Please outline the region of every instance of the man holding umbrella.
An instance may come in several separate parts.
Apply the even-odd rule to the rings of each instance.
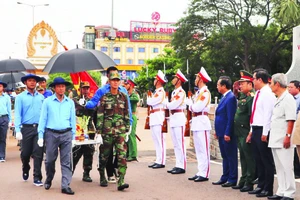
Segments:
[[[33,74],[28,74],[20,79],[26,85],[27,89],[16,97],[15,104],[15,120],[16,138],[22,141],[21,155],[23,175],[23,180],[26,181],[29,176],[30,165],[29,164],[31,156],[33,157],[34,161],[34,174],[33,172],[34,180],[34,185],[39,186],[43,185],[42,181],[42,177],[41,168],[43,157],[43,149],[37,145],[38,135],[37,131],[40,115],[42,105],[44,97],[35,90],[37,83],[40,79],[40,77]]]
[[[42,107],[40,121],[39,119],[38,137],[39,135],[38,144],[42,148],[45,138],[46,150],[46,162],[45,160],[47,178],[44,186],[46,190],[50,189],[55,172],[55,162],[57,158],[58,154],[58,147],[60,151],[60,159],[62,175],[61,191],[65,194],[73,195],[74,193],[69,186],[72,178],[71,160],[71,156],[72,142],[75,141],[76,124],[75,107],[73,100],[70,99],[64,95],[67,86],[72,85],[61,77],[57,77],[49,86],[54,88],[55,94],[45,100]]]
[[[8,125],[11,120],[11,101],[10,97],[6,94],[4,92],[4,88],[8,87],[7,86],[7,84],[1,81],[0,82],[0,162],[5,162],[6,148],[6,141]]]

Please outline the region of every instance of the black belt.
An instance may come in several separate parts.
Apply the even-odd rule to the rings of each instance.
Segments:
[[[47,130],[48,130],[55,133],[62,134],[63,134],[73,129],[71,128],[69,128],[58,130],[47,128]]]
[[[263,129],[263,126],[251,126],[253,130],[254,129]]]
[[[8,114],[4,114],[6,115],[0,115],[0,117],[8,117]]]
[[[38,127],[38,124],[22,124],[23,127]]]

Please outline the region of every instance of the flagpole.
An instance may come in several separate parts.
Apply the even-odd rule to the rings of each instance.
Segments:
[[[189,63],[187,58],[187,74],[189,74]]]

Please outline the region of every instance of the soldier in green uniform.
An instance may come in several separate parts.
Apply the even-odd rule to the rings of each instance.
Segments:
[[[128,162],[133,161],[137,161],[137,147],[136,134],[137,118],[136,113],[137,105],[139,101],[139,97],[137,93],[133,90],[136,85],[137,84],[130,79],[129,79],[124,82],[124,85],[128,92],[130,99],[132,113],[132,117],[133,119],[131,132],[129,135],[127,143],[128,150],[127,151],[128,157],[127,155],[127,160]]]
[[[103,95],[100,100],[100,104],[97,109],[97,132],[101,135],[103,139],[103,143],[100,147],[99,165],[100,181],[100,186],[105,187],[109,184],[105,176],[105,170],[108,158],[112,150],[112,146],[116,147],[115,148],[118,160],[118,172],[119,176],[118,183],[118,190],[123,190],[130,185],[124,182],[124,178],[126,173],[127,165],[126,159],[127,147],[125,140],[126,134],[130,128],[130,124],[128,106],[127,95],[119,91],[118,88],[120,84],[120,75],[116,72],[112,72],[109,78],[109,82],[111,87],[109,92]]]
[[[73,148],[73,174],[76,166],[83,154],[83,171],[84,169],[82,181],[86,182],[92,182],[92,180],[90,176],[90,170],[92,170],[93,159],[93,155],[95,151],[95,149],[94,145],[78,145],[74,147]],[[88,109],[86,109],[78,103],[80,100],[84,98],[85,102],[89,100],[88,96],[90,91],[90,86],[89,82],[81,82],[80,85],[80,96],[78,96],[74,98],[73,99],[75,103],[76,114],[77,118],[82,118],[83,116],[90,117],[88,123],[87,131],[90,139],[94,139],[96,130],[95,131],[95,126],[93,120],[93,116],[94,110]],[[81,128],[85,129],[85,126]]]
[[[241,79],[239,80],[240,88],[240,92],[238,100],[238,107],[235,115],[234,122],[234,133],[237,138],[238,147],[240,154],[240,159],[242,172],[242,176],[240,178],[238,185],[231,188],[236,189],[240,189],[241,192],[247,192],[253,190],[253,185],[252,181],[254,181],[255,177],[255,161],[252,155],[251,144],[246,142],[248,135],[250,131],[250,120],[252,109],[252,104],[255,92],[253,88],[252,76],[248,71],[241,70]]]

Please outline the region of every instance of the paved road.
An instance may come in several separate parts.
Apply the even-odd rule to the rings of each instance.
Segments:
[[[42,199],[40,200],[55,199],[104,199],[153,200],[157,200],[206,199],[212,200],[217,199],[231,200],[234,199],[257,199],[256,197],[227,188],[223,188],[219,186],[213,186],[210,182],[218,180],[221,174],[222,168],[218,161],[212,161],[210,181],[202,183],[195,183],[186,179],[191,176],[196,172],[197,164],[195,157],[194,151],[189,147],[187,151],[188,157],[187,173],[179,175],[172,175],[165,172],[170,168],[172,168],[175,164],[174,154],[172,148],[171,137],[167,133],[167,163],[165,169],[151,169],[146,166],[155,159],[154,146],[151,137],[150,131],[143,130],[145,115],[145,109],[140,109],[139,116],[138,133],[143,142],[138,142],[139,156],[139,162],[134,162],[128,163],[128,168],[126,178],[126,182],[130,183],[130,188],[126,191],[122,192],[116,191],[116,184],[111,184],[106,188],[99,187],[99,175],[96,169],[97,158],[94,156],[94,168],[90,174],[93,179],[93,183],[86,183],[81,181],[82,175],[82,170],[78,166],[75,172],[72,182],[71,187],[75,192],[75,196],[68,196],[60,193],[60,188],[61,174],[58,160],[57,165],[57,171],[51,189],[47,191],[42,187],[37,187],[33,185],[32,174],[31,170],[29,179],[26,183],[22,180],[21,165],[18,148],[15,139],[11,137],[8,139],[7,156],[7,162],[0,164],[0,185],[1,191],[0,196],[0,200],[31,200]],[[300,200],[300,191],[296,195]],[[45,177],[44,164],[43,166],[43,174]],[[275,182],[275,192],[277,187],[277,182]],[[297,183],[298,189],[300,185]]]

